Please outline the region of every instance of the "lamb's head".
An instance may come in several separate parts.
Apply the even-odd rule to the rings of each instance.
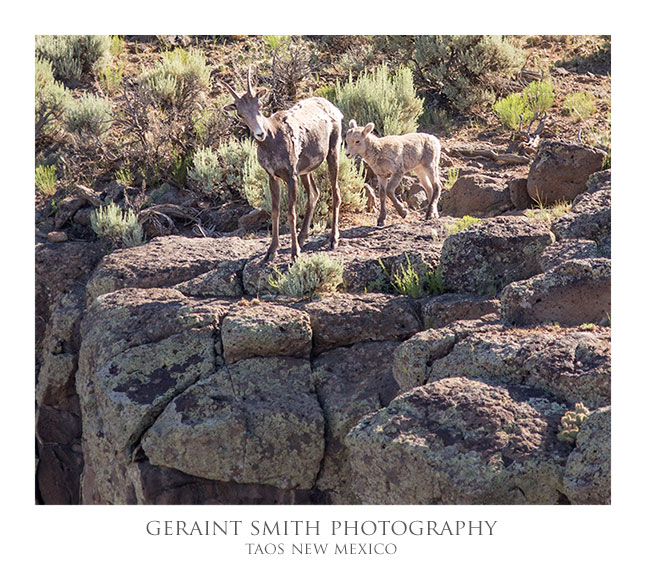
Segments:
[[[264,117],[262,114],[262,99],[266,96],[267,92],[266,88],[253,89],[251,78],[251,68],[249,66],[247,76],[247,92],[242,95],[238,95],[233,88],[229,86],[226,82],[220,81],[221,85],[225,87],[230,92],[234,99],[233,103],[224,107],[224,111],[236,111],[239,118],[241,118],[249,128],[257,141],[262,142],[266,139],[267,134]]]
[[[368,123],[365,127],[357,126],[356,120],[352,119],[349,124],[349,129],[345,137],[346,143],[346,155],[351,158],[359,155],[363,156],[366,148],[366,140],[368,136],[374,129],[374,123]]]

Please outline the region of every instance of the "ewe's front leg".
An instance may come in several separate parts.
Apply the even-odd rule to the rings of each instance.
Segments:
[[[272,207],[272,240],[268,251],[264,259],[265,262],[270,261],[275,257],[275,253],[279,244],[279,225],[280,203],[280,184],[279,180],[270,176],[269,179]]]
[[[297,236],[296,223],[296,207],[297,179],[296,175],[287,179],[288,195],[288,222],[290,230],[291,240],[291,252],[292,260],[294,260],[300,256],[300,247]]]

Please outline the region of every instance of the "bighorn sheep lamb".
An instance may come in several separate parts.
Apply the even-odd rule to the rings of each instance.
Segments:
[[[379,181],[380,211],[377,223],[378,227],[384,225],[386,213],[386,194],[390,198],[401,216],[405,218],[408,212],[395,195],[395,191],[405,173],[413,171],[426,191],[428,200],[426,219],[439,217],[437,206],[442,190],[441,182],[439,176],[440,142],[435,136],[424,133],[413,133],[380,137],[373,134],[374,124],[369,122],[365,127],[358,126],[354,119],[349,122],[349,129],[346,135],[346,154],[351,157],[360,155],[374,172]]]
[[[236,110],[238,115],[248,126],[257,142],[258,161],[268,174],[272,201],[272,242],[265,258],[269,261],[273,258],[278,247],[280,200],[280,179],[286,183],[288,191],[288,218],[291,236],[291,259],[297,258],[308,235],[315,207],[320,194],[311,174],[323,161],[327,160],[333,203],[332,229],[330,239],[330,248],[336,248],[339,240],[339,227],[340,189],[338,185],[339,155],[342,139],[342,112],[325,99],[317,97],[304,99],[288,109],[276,112],[269,117],[263,117],[261,99],[268,93],[265,88],[253,88],[251,78],[251,67],[247,73],[247,93],[239,95],[225,82],[219,81],[233,95],[234,103],[226,106],[224,110]],[[296,214],[297,176],[299,176],[308,195],[308,199],[302,227],[297,240],[296,233]]]

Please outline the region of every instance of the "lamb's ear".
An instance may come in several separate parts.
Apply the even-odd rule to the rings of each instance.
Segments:
[[[268,93],[268,89],[264,87],[261,87],[256,90],[256,97],[258,100],[262,100]]]
[[[224,105],[223,110],[228,113],[232,112],[236,110],[236,105],[234,104],[229,104],[225,106]]]
[[[370,122],[364,128],[362,132],[362,135],[365,136],[372,132],[375,126],[374,123]]]
[[[357,123],[355,119],[351,119],[348,126],[349,128],[350,129],[355,128],[357,127]]]

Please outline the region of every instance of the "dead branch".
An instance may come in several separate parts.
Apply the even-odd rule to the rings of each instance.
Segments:
[[[488,148],[480,148],[464,147],[458,146],[448,150],[447,151],[449,155],[465,158],[482,157],[506,164],[519,165],[524,165],[530,163],[530,158],[516,154],[506,153],[500,153]]]
[[[85,198],[90,204],[96,207],[102,205],[102,201],[100,198],[98,193],[90,188],[78,183],[73,191],[81,197]]]

